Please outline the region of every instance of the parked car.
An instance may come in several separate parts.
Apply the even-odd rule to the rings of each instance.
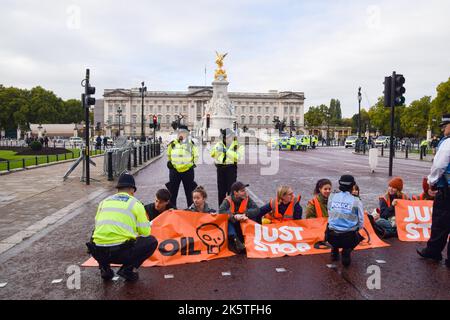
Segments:
[[[355,148],[355,145],[358,138],[357,136],[348,136],[345,141],[345,148],[352,147],[350,148]]]
[[[77,146],[81,146],[83,143],[83,142],[82,138],[78,137],[72,137],[69,139],[69,143],[75,147]]]
[[[387,147],[390,145],[390,137],[388,136],[379,136],[375,141],[375,146],[378,147],[382,147],[380,146]]]

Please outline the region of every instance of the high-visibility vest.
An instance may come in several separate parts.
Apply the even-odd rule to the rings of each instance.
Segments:
[[[93,242],[99,246],[109,246],[118,245],[139,236],[149,236],[151,231],[150,224],[144,206],[135,198],[127,193],[121,192],[107,198],[100,203],[97,212],[95,219],[95,229],[93,235]]]
[[[320,205],[320,200],[319,202],[318,196],[316,196],[308,202],[308,204],[313,205],[314,205],[316,213],[316,217],[319,218],[325,217],[324,216],[322,209]]]
[[[232,200],[231,196],[227,196],[226,199],[229,203],[230,207],[230,213],[234,215],[235,214],[244,214],[247,210],[247,209],[249,198],[247,197],[243,200],[242,200],[238,210],[236,213],[234,201]]]
[[[274,203],[272,198],[270,201],[270,206],[272,210],[271,213],[266,214],[265,217],[273,222],[282,222],[288,220],[293,220],[294,216],[293,217],[294,211],[294,206],[298,203],[299,203],[301,199],[301,194],[296,197],[294,196],[292,201],[291,201],[286,209],[286,210],[283,215],[279,211],[279,202],[278,198],[276,198]]]
[[[196,162],[198,158],[198,150],[196,146],[190,141],[185,143],[181,143],[177,140],[175,140],[170,143],[167,151],[168,159],[172,164],[176,171],[180,172],[185,172],[189,170]]]
[[[425,195],[426,194],[422,193],[418,196],[414,195],[412,196],[412,200],[425,200]]]
[[[379,197],[379,199],[384,201],[387,205],[389,207],[391,207],[391,202],[390,198],[388,194],[383,195],[385,196]],[[401,199],[406,200],[408,200],[407,194],[406,196],[404,193],[401,193]]]
[[[295,137],[291,137],[289,140],[289,144],[292,145],[296,145],[297,143],[297,139]]]
[[[244,152],[244,147],[239,145],[237,141],[233,141],[233,143],[227,148],[223,142],[219,141],[210,152],[211,157],[215,159],[215,163],[220,165],[224,165],[237,164],[242,157]]]

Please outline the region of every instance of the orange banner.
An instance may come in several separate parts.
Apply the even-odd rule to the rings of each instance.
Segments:
[[[320,242],[324,240],[324,235],[327,224],[327,218],[314,218],[316,219],[293,220],[277,224],[273,224],[261,225],[249,220],[241,224],[245,239],[247,257],[252,258],[272,258],[284,256],[307,255],[314,254],[329,253],[331,250],[320,245]],[[361,235],[365,238],[355,249],[357,250],[382,247],[386,247],[390,245],[381,241],[375,233],[366,215],[365,214],[364,229],[360,231]]]
[[[152,234],[158,241],[158,247],[153,255],[143,263],[143,267],[176,265],[177,264],[193,263],[202,261],[228,257],[234,255],[228,248],[227,234],[228,216],[223,214],[217,214],[215,217],[210,214],[177,210],[173,210],[162,214],[152,221]],[[97,266],[95,259],[91,258],[82,265],[84,266]]]
[[[395,207],[395,219],[397,227],[398,238],[402,241],[427,241],[430,237],[431,231],[432,213],[433,201],[427,200],[420,200],[416,201],[406,200],[398,200],[397,204]]]

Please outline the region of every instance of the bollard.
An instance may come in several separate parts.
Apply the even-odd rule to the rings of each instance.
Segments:
[[[139,165],[142,165],[142,147],[140,144],[139,149]]]
[[[147,145],[147,159],[150,160],[151,159],[150,150],[151,147],[150,146],[152,145],[148,144]]]
[[[25,168],[25,160],[26,159],[22,158],[22,163],[23,161],[22,165],[23,163],[23,168]]]
[[[151,158],[154,158],[155,156],[155,145],[153,142],[150,146],[150,154]]]
[[[107,158],[108,164],[108,181],[113,181],[113,177],[112,160],[112,152],[108,152]]]
[[[405,159],[408,159],[408,152],[409,148],[407,144],[405,151]]]
[[[159,144],[156,144],[156,152],[155,156],[159,156],[160,154],[161,149],[160,151],[161,144],[157,143]]]
[[[38,158],[36,155],[35,160],[36,167],[38,164]]]
[[[47,163],[49,163],[49,155],[47,155]]]
[[[66,161],[67,159],[67,153],[64,153],[64,157]]]
[[[146,162],[147,160],[147,154],[146,145],[144,145],[143,148],[143,162]]]
[[[7,160],[7,171],[10,171],[10,162],[11,161]]]
[[[137,167],[137,147],[133,147],[133,167]]]
[[[245,137],[245,145],[248,146],[249,144],[249,137]]]
[[[384,145],[382,145],[381,148],[381,157],[385,156],[384,155]]]
[[[420,160],[423,160],[423,149],[424,148],[420,147]]]
[[[127,170],[130,171],[131,171],[131,148],[128,153],[128,161]]]
[[[365,156],[366,152],[366,145],[363,144],[363,153]]]

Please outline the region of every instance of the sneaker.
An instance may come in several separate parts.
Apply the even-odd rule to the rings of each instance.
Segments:
[[[245,248],[245,246],[237,237],[233,237],[229,240],[231,240],[231,244],[233,249],[239,254],[244,252]]]
[[[376,224],[376,222],[374,218],[371,214],[367,214],[368,218],[372,226],[372,227],[379,238],[383,239],[386,238],[386,231],[382,228]]]
[[[106,281],[111,280],[114,276],[114,272],[110,267],[109,265],[105,266],[100,267],[100,271],[102,279]]]
[[[416,252],[423,258],[427,259],[431,259],[439,262],[440,261],[442,260],[442,256],[440,253],[439,255],[431,254],[428,249],[429,248],[424,248],[422,249],[416,249]]]
[[[127,281],[135,281],[139,279],[139,275],[138,272],[133,271],[133,267],[132,266],[128,266],[126,267],[122,266],[117,273],[118,275],[122,277]]]
[[[351,263],[351,251],[353,250],[343,249],[342,254],[342,264],[344,267],[348,267]]]
[[[332,248],[331,255],[331,260],[334,261],[339,261],[340,257],[340,255],[339,248]]]

